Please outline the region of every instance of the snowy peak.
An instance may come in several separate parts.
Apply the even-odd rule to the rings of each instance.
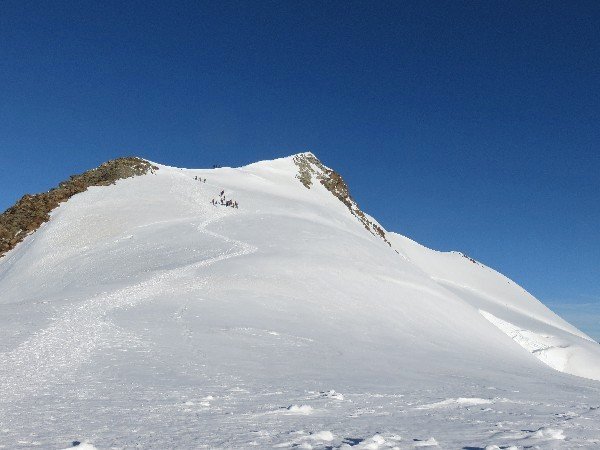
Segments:
[[[183,169],[136,160],[108,176],[102,167],[58,187],[65,199],[50,213],[46,212],[63,196],[51,197],[43,212],[52,217],[0,261],[0,447],[65,448],[66,438],[93,442],[95,447],[192,448],[421,448],[507,448],[511,445],[556,448],[550,439],[567,441],[567,448],[585,448],[600,432],[598,383],[580,377],[600,380],[600,347],[505,277],[456,253],[436,252],[381,227],[357,206],[344,179],[310,152],[237,168]],[[576,433],[592,426],[585,438],[577,440]],[[461,432],[447,428],[461,422]]]

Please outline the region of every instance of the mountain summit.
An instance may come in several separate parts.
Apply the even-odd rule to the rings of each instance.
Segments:
[[[440,253],[384,228],[359,208],[342,177],[309,152],[237,168],[185,169],[170,167],[135,158],[111,162],[59,186],[58,192],[27,196],[0,217],[2,245],[0,263],[0,446],[55,448],[84,444],[91,448],[413,448],[417,447],[464,448],[583,448],[600,443],[600,346],[503,275],[457,252]]]

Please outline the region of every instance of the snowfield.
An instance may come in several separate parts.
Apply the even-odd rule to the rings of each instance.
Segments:
[[[503,275],[461,254],[436,252],[398,234],[386,232],[388,242],[366,229],[348,208],[316,179],[309,190],[297,179],[298,167],[291,156],[234,169],[190,170],[162,166],[153,174],[121,180],[109,187],[92,187],[55,209],[50,220],[0,260],[0,448],[293,448],[414,449],[600,448],[600,346]],[[219,204],[221,190],[227,200],[238,201],[239,209]]]

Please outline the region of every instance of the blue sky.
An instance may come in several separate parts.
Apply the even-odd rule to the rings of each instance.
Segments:
[[[553,2],[519,1],[485,2],[433,1],[397,2],[266,2],[54,2],[2,2],[0,14],[0,163],[0,210],[8,207],[24,193],[46,190],[71,174],[86,170],[116,156],[135,154],[165,164],[188,167],[234,166],[310,150],[345,176],[358,203],[384,225],[435,249],[460,250],[503,272],[574,323],[600,340],[600,26],[600,2]]]

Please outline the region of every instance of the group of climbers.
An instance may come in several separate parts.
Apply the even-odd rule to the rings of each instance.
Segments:
[[[219,199],[217,200],[213,198],[210,203],[214,206],[218,206],[220,205],[233,208],[238,209],[239,206],[237,201],[231,199],[227,199],[225,195],[225,191],[223,189],[219,195]],[[202,177],[194,176],[194,180],[199,181],[206,184],[207,179]]]
[[[226,199],[225,192],[226,191],[222,190],[219,196],[219,200],[212,199],[211,202],[212,205],[216,206],[220,205],[237,209],[238,207],[238,202],[230,199]]]

